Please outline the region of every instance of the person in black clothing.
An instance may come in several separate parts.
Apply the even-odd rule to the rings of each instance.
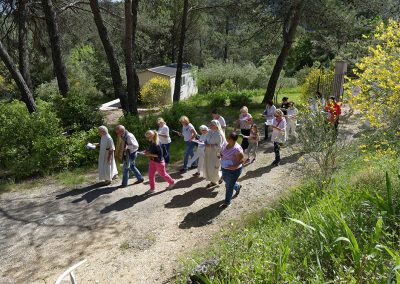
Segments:
[[[289,98],[287,97],[283,97],[282,100],[281,106],[280,108],[285,116],[286,114],[287,116],[287,110],[289,107]]]
[[[150,189],[145,193],[151,193],[155,192],[155,177],[156,171],[163,178],[167,181],[169,185],[166,189],[172,189],[175,182],[171,177],[166,171],[165,167],[165,163],[163,155],[163,151],[159,141],[158,133],[152,130],[148,130],[145,135],[150,144],[149,148],[143,154],[150,159],[149,170],[148,170]]]

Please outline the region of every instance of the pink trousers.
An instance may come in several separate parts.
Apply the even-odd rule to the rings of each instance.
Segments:
[[[165,163],[164,161],[160,162],[156,162],[152,160],[150,160],[149,169],[148,173],[149,179],[150,188],[151,190],[155,190],[155,176],[156,172],[166,181],[167,181],[169,185],[170,185],[174,184],[174,180],[171,177],[166,171],[165,167]]]

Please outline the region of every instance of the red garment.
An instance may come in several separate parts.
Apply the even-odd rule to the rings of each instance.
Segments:
[[[329,113],[328,121],[333,122],[337,120],[341,114],[341,109],[340,105],[335,102],[332,104],[330,101],[326,106],[325,111]]]

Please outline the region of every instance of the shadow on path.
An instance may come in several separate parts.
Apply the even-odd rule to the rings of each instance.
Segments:
[[[201,227],[212,223],[212,220],[218,216],[218,215],[225,209],[220,206],[225,202],[223,201],[219,201],[217,202],[212,204],[196,212],[191,212],[186,215],[183,221],[179,224],[179,228],[182,229],[189,229],[193,227]]]
[[[99,197],[106,194],[109,194],[113,192],[119,188],[119,186],[114,186],[112,187],[104,187],[93,190],[86,193],[79,198],[72,201],[72,203],[76,203],[86,200],[87,203],[90,203]]]
[[[199,187],[180,195],[175,195],[169,203],[165,204],[165,208],[176,208],[187,207],[191,205],[197,200],[203,198],[215,198],[218,194],[218,192],[214,192],[207,189],[203,187]]]
[[[61,199],[66,197],[79,195],[85,192],[90,191],[94,189],[100,188],[104,186],[104,183],[100,182],[84,187],[78,188],[56,195],[56,199]]]
[[[247,171],[245,175],[240,178],[239,177],[239,181],[242,181],[254,178],[260,177],[265,174],[270,172],[273,167],[275,166],[269,165],[262,167],[256,169],[252,171]],[[281,159],[280,165],[291,164],[289,163],[294,163],[299,160],[300,157],[304,155],[304,153],[296,153],[289,156],[287,156]]]
[[[130,197],[123,198],[112,204],[108,206],[107,206],[100,211],[101,214],[104,214],[109,213],[113,211],[122,211],[128,209],[132,207],[136,204],[144,201],[150,198],[163,193],[167,191],[165,190],[161,191],[159,191],[152,194],[147,194],[137,195]]]

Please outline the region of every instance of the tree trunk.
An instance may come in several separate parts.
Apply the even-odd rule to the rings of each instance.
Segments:
[[[61,43],[58,28],[55,10],[53,6],[52,0],[41,0],[43,10],[45,17],[46,22],[51,46],[54,71],[57,79],[59,90],[62,96],[67,96],[69,89],[69,85],[67,75],[67,71],[64,62],[61,50]]]
[[[279,77],[290,50],[294,41],[297,28],[304,8],[305,0],[300,0],[296,5],[289,9],[284,21],[283,30],[283,46],[277,59],[274,66],[272,73],[270,77],[265,95],[262,103],[265,103],[270,100],[273,100],[275,93],[275,91]]]
[[[125,6],[124,4],[125,12],[125,46],[124,50],[125,56],[125,62],[127,81],[128,105],[129,113],[134,115],[138,115],[137,106],[137,100],[138,80],[134,65],[133,56],[135,37],[136,28],[135,23],[137,20],[137,0],[125,0]],[[135,18],[134,13],[136,13],[136,17]]]
[[[189,6],[188,0],[184,0],[183,10],[182,15],[181,29],[180,34],[179,45],[178,54],[177,67],[175,79],[175,85],[173,97],[173,102],[179,102],[180,98],[181,84],[182,71],[183,61],[183,54],[185,42],[185,38],[187,25],[187,22]]]
[[[228,44],[229,28],[229,14],[226,15],[225,30],[225,36],[224,53],[224,62],[228,62]]]
[[[136,37],[137,26],[138,18],[138,12],[139,0],[133,0],[132,3],[132,15],[133,19],[132,38],[132,51],[133,63],[134,83],[134,96],[133,105],[134,113],[136,114],[138,113],[137,108],[137,103],[139,95],[140,90],[139,87],[139,79],[138,75],[136,71],[135,63]]]
[[[26,104],[27,108],[30,113],[37,111],[37,109],[33,96],[22,75],[18,69],[15,65],[12,59],[9,55],[5,48],[0,41],[0,57],[11,74],[19,89],[21,93],[22,101]]]
[[[19,0],[18,3],[17,12],[18,34],[18,43],[19,65],[19,69],[28,87],[32,90],[32,84],[29,67],[29,61],[28,40],[27,17],[27,9],[26,5],[28,0]]]
[[[127,112],[129,111],[128,107],[127,98],[124,88],[120,72],[120,68],[115,54],[114,48],[110,40],[106,26],[105,26],[100,12],[98,0],[90,0],[90,5],[91,9],[98,32],[100,38],[102,42],[104,50],[106,54],[109,66],[112,79],[115,97],[120,99],[121,106],[123,110]]]

